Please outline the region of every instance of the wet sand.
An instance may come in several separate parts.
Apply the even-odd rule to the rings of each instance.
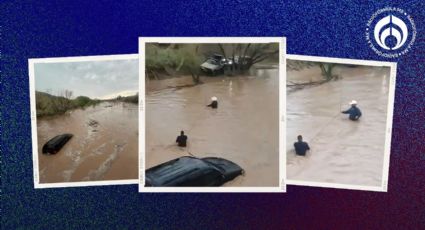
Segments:
[[[342,67],[335,67],[334,73],[340,76],[341,80],[333,81],[317,86],[308,87],[293,91],[288,90],[287,107],[287,178],[293,180],[357,185],[372,186],[380,186],[382,178],[385,138],[386,121],[390,72],[390,68],[374,67],[358,67],[354,68]],[[311,80],[320,79],[320,71],[318,67],[296,71],[288,71],[288,81],[297,82],[307,82]],[[348,120],[348,115],[339,112],[349,108],[348,103],[353,99],[358,101],[358,106],[364,114],[357,123]],[[303,135],[305,141],[309,143],[311,149],[306,157],[296,156],[293,148],[293,144],[299,134]]]
[[[238,164],[245,170],[245,174],[226,184],[223,186],[279,186],[279,154],[278,149],[279,124],[278,118],[279,114],[278,99],[278,69],[258,69],[248,76],[230,77],[214,77],[207,80],[201,79],[207,83],[191,87],[176,89],[170,88],[152,91],[147,84],[146,107],[146,167],[148,168],[179,157],[192,154],[197,157],[221,157],[232,161]],[[188,147],[184,148],[176,147],[175,139],[183,129],[188,137]],[[219,106],[217,110],[206,107],[212,96],[218,97]],[[169,85],[172,79],[155,81],[157,90],[160,84]]]
[[[138,179],[138,107],[134,104],[118,102],[118,103],[103,102],[93,107],[89,107],[84,110],[80,109],[70,111],[66,114],[48,118],[38,118],[37,121],[40,183],[89,181],[112,180]],[[74,135],[56,155],[48,155],[42,154],[42,146],[49,140],[55,136],[64,133],[70,133]],[[90,121],[97,121],[97,124]]]

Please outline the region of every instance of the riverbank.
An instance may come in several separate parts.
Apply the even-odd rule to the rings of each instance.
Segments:
[[[84,96],[79,96],[74,99],[70,99],[72,92],[70,91],[65,91],[64,96],[55,96],[48,93],[36,91],[35,97],[36,105],[36,113],[38,118],[61,115],[76,109],[84,109],[89,107],[93,107],[103,102],[110,102],[119,101],[131,103],[138,103],[138,94],[131,96],[121,97],[106,100],[92,99],[88,97]]]
[[[180,89],[186,87],[192,87],[197,85],[193,81],[192,76],[188,75],[177,75],[173,76],[169,76],[160,80],[152,79],[147,79],[145,83],[146,92],[150,92],[167,89]],[[232,79],[236,79],[242,76],[242,78],[251,76],[252,77],[260,71],[269,69],[271,70],[275,69],[276,70],[279,68],[278,63],[271,62],[269,63],[265,63],[255,64],[246,74],[242,74],[230,76],[225,74],[216,76],[200,76],[200,80],[201,84],[208,83],[212,83],[222,81],[228,79],[228,80]]]

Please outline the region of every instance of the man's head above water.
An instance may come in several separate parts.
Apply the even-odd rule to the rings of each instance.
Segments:
[[[302,135],[298,135],[297,137],[298,141],[302,141],[303,139]]]

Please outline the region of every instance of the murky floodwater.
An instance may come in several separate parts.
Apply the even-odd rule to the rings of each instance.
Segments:
[[[335,67],[335,71],[342,79],[318,86],[308,87],[294,91],[288,90],[287,105],[287,179],[296,180],[370,186],[380,186],[382,178],[388,99],[388,95],[390,75],[390,69],[381,67],[359,67],[355,68],[341,67]],[[288,81],[294,81],[299,80],[307,82],[312,79],[320,79],[320,69],[316,67],[299,71],[288,71]],[[348,103],[352,100],[357,100],[363,115],[358,123],[348,120],[348,116],[339,112],[349,108]],[[311,150],[306,157],[296,156],[293,148],[293,144],[299,134],[303,135],[305,141],[309,143]]]
[[[245,170],[245,174],[226,184],[226,186],[279,186],[279,155],[278,138],[279,134],[278,69],[258,69],[251,74],[254,76],[228,77],[216,77],[204,84],[192,87],[177,89],[165,89],[147,92],[146,119],[146,167],[148,168],[178,157],[192,154],[198,157],[221,157],[232,161],[238,164]],[[184,130],[188,138],[188,148],[178,148],[175,141],[181,130]],[[206,107],[212,96],[218,97],[219,108],[215,110]],[[165,82],[169,84],[170,79]]]
[[[58,116],[51,118],[38,118],[37,123],[40,179],[40,183],[66,182],[87,181],[111,180],[134,179],[138,179],[138,109],[137,105],[128,103],[115,103],[103,102],[94,107],[89,107],[84,110],[79,109],[71,111],[64,115]],[[42,146],[53,137],[65,133],[70,133],[74,135],[66,145],[56,155],[46,155],[41,153]]]

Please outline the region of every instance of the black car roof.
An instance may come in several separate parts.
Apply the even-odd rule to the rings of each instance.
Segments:
[[[54,148],[59,145],[60,145],[64,142],[66,142],[74,135],[70,134],[61,134],[63,135],[58,135],[48,141],[45,145],[48,148]]]
[[[45,143],[42,149],[42,152],[45,153],[55,153],[60,150],[63,146],[65,144],[66,144],[73,135],[71,134],[64,134],[56,136]]]
[[[160,184],[165,185],[172,183],[177,183],[181,180],[187,179],[189,177],[194,177],[198,176],[206,171],[210,171],[213,170],[219,172],[221,171],[212,165],[207,163],[200,159],[194,157],[190,157],[186,156],[188,157],[183,157],[170,161],[164,163],[154,167],[146,170],[146,176],[150,183],[154,185]]]

